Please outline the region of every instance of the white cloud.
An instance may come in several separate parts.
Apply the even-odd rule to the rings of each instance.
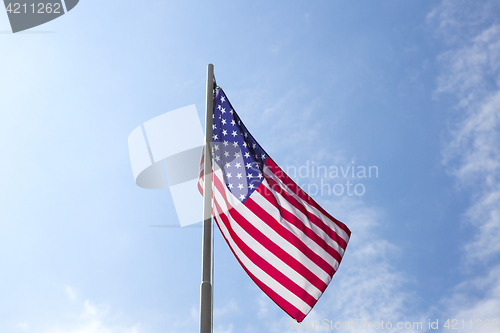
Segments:
[[[498,12],[500,5],[497,1],[491,1],[473,2],[465,0],[444,0],[428,14],[428,21],[436,25],[436,34],[441,37],[442,41],[448,44],[455,44],[470,40],[484,24],[490,21],[495,12]]]
[[[78,297],[78,294],[76,290],[72,287],[68,285],[65,285],[65,292],[68,297],[71,301],[75,301]]]
[[[496,256],[500,253],[500,189],[499,189],[486,192],[472,207],[468,209],[466,216],[470,220],[472,224],[478,228],[478,232],[472,241],[465,246],[468,259],[471,261],[478,259],[484,262]]]
[[[59,322],[41,331],[44,333],[141,333],[146,332],[137,324],[132,325],[125,323],[127,321],[114,313],[109,305],[103,304],[96,304],[89,300],[85,300],[82,304],[82,308],[79,313],[71,316],[71,320],[64,323]]]
[[[238,303],[234,300],[230,300],[230,301],[226,303],[223,307],[215,307],[213,310],[213,316],[215,317],[219,317],[234,313],[239,311]]]
[[[30,325],[28,323],[24,322],[20,322],[15,325],[16,330],[17,329],[23,331],[28,331],[30,329]]]
[[[450,142],[444,151],[444,160],[461,185],[473,191],[475,202],[466,213],[466,217],[479,231],[472,243],[466,245],[467,256],[471,259],[478,259],[485,260],[496,254],[500,253],[500,246],[496,240],[500,237],[500,91],[500,25],[491,24],[462,46],[447,52],[441,57],[441,61],[446,61],[445,69],[439,80],[438,92],[447,92],[455,94],[459,100],[458,108],[464,115],[452,131]]]
[[[488,88],[493,84],[498,84],[498,72],[500,68],[498,61],[500,54],[500,26],[494,23],[471,40],[465,46],[458,50],[453,50],[446,52],[440,56],[440,60],[446,66],[446,73],[438,78],[438,93],[445,92],[454,92],[460,95],[460,107],[466,107],[472,103],[477,102],[479,98],[484,98],[484,94],[490,92]],[[485,76],[491,76],[497,82],[490,82],[490,80],[485,80]]]
[[[230,324],[226,326],[220,325],[214,327],[214,333],[230,333],[234,332],[233,330],[233,326],[234,325]]]
[[[363,319],[376,321],[381,320],[396,322],[406,318],[410,309],[413,296],[408,286],[412,281],[391,264],[398,254],[398,248],[386,240],[383,233],[382,222],[385,218],[385,214],[381,209],[370,207],[360,201],[344,196],[341,201],[326,206],[332,206],[331,210],[347,221],[352,232],[352,236],[346,254],[337,274],[333,279],[330,292],[324,294],[326,306],[318,310],[321,318]]]
[[[489,320],[492,325],[492,319],[496,319],[498,324],[500,313],[500,266],[497,266],[491,270],[487,276],[464,282],[456,287],[452,297],[445,303],[453,317],[459,320],[464,319],[466,322],[472,319],[473,325],[471,330],[470,323],[466,323],[464,327],[460,326],[460,331],[471,332],[477,332],[476,326],[479,325],[480,329],[484,329],[485,320]],[[484,297],[477,297],[478,294]],[[459,325],[463,325],[461,322]]]
[[[456,287],[451,296],[443,301],[447,317],[468,320],[473,318],[474,328],[465,327],[465,331],[472,331],[475,327],[477,318],[481,320],[498,318],[500,314],[500,266],[497,259],[500,252],[500,157],[500,25],[498,21],[498,2],[469,3],[458,1],[444,1],[429,16],[438,20],[438,30],[445,40],[453,41],[452,47],[439,58],[444,68],[438,80],[437,93],[451,93],[458,99],[457,108],[458,112],[454,127],[450,132],[450,139],[443,152],[443,160],[462,188],[471,193],[472,204],[464,212],[464,219],[477,228],[477,232],[464,247],[467,268],[474,272],[473,268],[482,263],[487,274],[473,276]]]

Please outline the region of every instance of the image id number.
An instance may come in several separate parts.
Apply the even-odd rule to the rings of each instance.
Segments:
[[[45,14],[45,13],[49,14],[53,13],[56,14],[60,14],[61,7],[60,3],[53,3],[55,4],[47,3],[39,3],[37,4],[33,3],[29,5],[20,3],[9,3],[5,10],[10,14],[12,13],[15,14],[32,13],[41,14]]]

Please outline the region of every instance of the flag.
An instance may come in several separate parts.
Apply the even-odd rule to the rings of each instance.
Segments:
[[[250,277],[270,298],[296,321],[301,322],[311,310],[325,290],[339,266],[351,234],[350,230],[342,223],[331,216],[293,182],[267,154],[248,131],[234,110],[222,89],[218,88],[214,102],[212,133],[212,154],[214,163],[212,169],[212,213],[222,234],[238,261]],[[203,193],[204,172],[202,155],[198,185],[199,190]]]

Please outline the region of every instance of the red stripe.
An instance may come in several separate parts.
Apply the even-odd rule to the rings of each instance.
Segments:
[[[266,175],[266,179],[270,184],[270,188],[274,191],[279,193],[293,206],[298,210],[311,222],[319,228],[328,235],[328,237],[335,241],[344,251],[348,243],[341,237],[323,221],[314,214],[307,210],[304,204],[298,200],[292,195],[285,190],[273,179]]]
[[[253,250],[243,241],[239,237],[234,231],[228,220],[223,221],[232,239],[240,249],[248,258],[251,261],[275,280],[310,306],[312,306],[317,300],[301,287],[277,269],[270,263],[259,255]],[[248,225],[248,222],[236,209],[232,208],[225,195],[222,195],[226,204],[230,208],[229,213],[233,221],[245,229],[243,225]],[[262,238],[253,238],[265,247],[266,242],[270,247],[271,245],[277,246],[261,233],[260,232]],[[224,190],[223,185],[217,177],[214,177],[215,188],[222,194]],[[220,216],[221,209],[216,199],[215,202]]]
[[[314,252],[301,240],[288,229],[279,223],[250,197],[245,201],[245,205],[251,210],[264,222],[268,225],[281,236],[300,251],[320,268],[331,276],[334,268]],[[286,263],[304,277],[312,284],[322,291],[326,290],[327,284],[319,278],[305,266],[280,248],[284,252],[287,254],[290,259]],[[256,191],[260,191],[258,187]]]
[[[279,205],[274,196],[267,196],[268,201],[276,206],[280,208],[281,214],[287,221],[292,224],[298,228],[307,236],[316,243],[327,252],[340,263],[342,258],[342,256],[321,237],[312,230],[304,225],[303,221],[302,221],[295,215]],[[306,216],[308,217],[312,214],[308,214],[305,211],[305,207],[294,198],[280,188],[278,184],[270,177],[266,176],[266,180],[270,183],[270,188],[274,190],[279,189],[280,194],[291,204],[296,208],[302,212]],[[329,237],[336,241],[335,237],[336,238],[342,239],[334,232],[335,238]],[[333,275],[333,273],[328,273]]]
[[[202,149],[200,165],[199,180],[201,179],[202,182],[204,182],[204,146]],[[199,192],[203,195],[204,190],[201,184],[200,185],[200,181],[198,181],[198,186]]]
[[[332,239],[337,242],[341,248],[345,250],[347,242],[341,237],[327,224],[314,214],[308,211],[302,202],[298,201],[295,197],[282,188],[281,186],[265,173],[263,174],[270,185],[271,190],[281,194],[291,204],[297,209],[302,212],[307,219],[313,223],[322,230]],[[287,188],[289,184],[284,184]],[[332,220],[331,223],[337,223]]]
[[[302,221],[293,214],[279,205],[272,193],[268,193],[267,189],[261,189],[265,185],[261,185],[255,190],[258,192],[272,205],[280,211],[280,215],[285,221],[301,230],[310,240],[315,242],[319,246],[324,249],[328,244],[320,237],[310,229],[305,226]],[[293,244],[297,243],[302,245],[297,246],[307,257],[331,276],[332,276],[335,271],[332,265],[322,257],[315,252],[295,234],[287,228],[279,224],[282,227],[283,233],[279,233]]]
[[[234,251],[224,233],[221,233],[229,246],[235,257],[245,271],[258,287],[269,297],[281,308],[289,315],[300,323],[304,319],[307,314],[303,313],[290,303],[270,288],[251,273],[241,261]],[[214,216],[220,231],[221,229],[219,223],[221,223],[218,219],[228,219],[223,212],[218,218]]]
[[[351,232],[347,227],[347,226],[333,217],[328,213],[311,198],[291,179],[286,174],[269,156],[266,160],[265,165],[269,167],[274,174],[288,187],[303,200],[320,211],[324,215],[345,231],[350,238]]]
[[[300,310],[295,307],[281,296],[259,280],[251,273],[245,269],[252,280],[259,286],[261,290],[269,296],[274,302],[288,314],[293,318],[300,323],[305,318],[307,314],[302,313]],[[315,305],[316,301],[311,308]]]
[[[291,268],[301,275],[322,292],[324,291],[327,285],[306,267],[284,250],[272,241],[263,233],[246,220],[242,221],[238,220],[239,224],[247,233],[280,259]],[[253,211],[257,215],[258,213],[252,209],[249,205],[258,206],[249,198],[244,204]],[[261,213],[265,213],[273,220],[270,216],[261,209]],[[292,243],[292,245],[296,247],[296,244]],[[260,216],[259,218],[264,221]]]
[[[199,182],[198,183],[198,187],[199,191],[201,194],[202,196],[204,191],[204,190]]]

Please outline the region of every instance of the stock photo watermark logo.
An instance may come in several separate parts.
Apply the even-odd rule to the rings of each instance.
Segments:
[[[5,7],[10,23],[13,34],[14,33],[22,31],[41,25],[57,18],[65,14],[74,8],[78,4],[79,0],[36,0],[34,1],[4,0]]]
[[[298,185],[311,196],[321,195],[336,196],[363,196],[366,192],[366,182],[370,179],[376,179],[380,176],[378,166],[373,166],[357,165],[353,162],[349,165],[318,165],[313,161],[306,161],[306,164],[298,167],[294,166],[286,166],[285,171],[291,178],[295,179]]]
[[[203,205],[202,197],[198,189],[198,181],[200,161],[204,138],[203,131],[196,109],[195,105],[191,105],[165,113],[147,121],[133,130],[128,137],[129,154],[135,182],[139,187],[147,189],[166,189],[168,185],[180,225],[187,226],[201,221]]]
[[[329,319],[322,319],[324,320],[311,322],[312,321],[306,321],[299,324],[292,320],[291,319],[289,328],[293,330],[344,330],[348,331],[361,330],[409,330],[413,331],[422,330],[435,330],[439,329],[439,320],[437,319],[434,321],[429,318],[427,323],[420,321],[416,321],[394,322],[381,320],[379,321],[370,321],[363,319],[359,319],[340,322],[335,322]],[[444,325],[445,328],[450,328],[448,319],[448,325]]]

